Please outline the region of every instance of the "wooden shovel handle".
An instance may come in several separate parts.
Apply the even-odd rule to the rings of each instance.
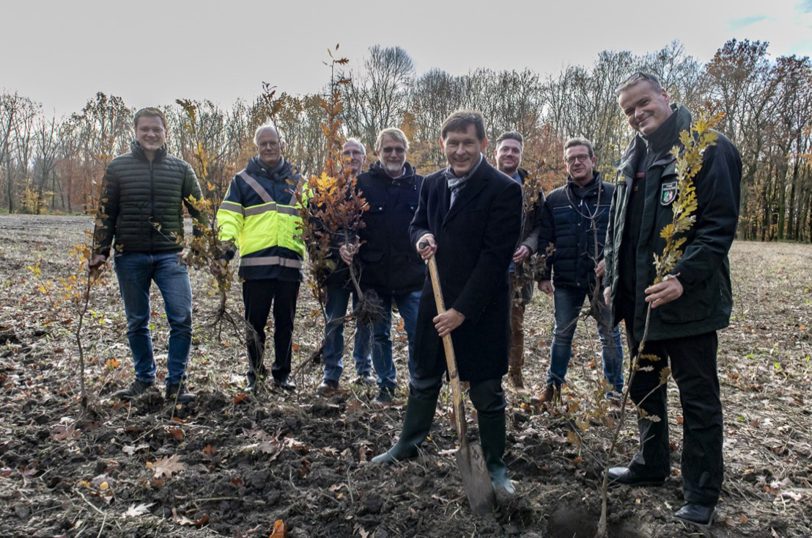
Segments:
[[[461,446],[467,444],[466,435],[466,427],[465,412],[462,398],[462,394],[456,360],[451,335],[447,334],[442,339],[444,348],[445,356],[452,394],[452,400],[455,418],[455,424],[460,440]],[[446,312],[436,261],[433,256],[426,261],[427,263],[438,315]]]

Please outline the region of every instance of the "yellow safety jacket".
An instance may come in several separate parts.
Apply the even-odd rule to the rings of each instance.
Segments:
[[[292,170],[291,165],[283,159],[277,167],[270,169],[258,157],[254,157],[245,169],[235,176],[217,213],[220,241],[233,241],[239,249],[240,257],[239,275],[245,280],[272,279],[276,278],[288,281],[301,281],[305,245],[301,238],[301,228],[300,205],[293,193],[301,190],[303,182],[301,176]]]

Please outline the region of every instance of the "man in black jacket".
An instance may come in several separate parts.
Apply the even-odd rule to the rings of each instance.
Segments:
[[[345,262],[350,264],[357,252],[361,268],[361,287],[365,292],[371,290],[382,300],[383,317],[372,324],[372,360],[377,376],[379,391],[376,401],[383,404],[391,402],[397,382],[396,371],[392,356],[391,321],[392,305],[396,305],[403,320],[408,339],[408,367],[411,378],[414,372],[413,347],[420,293],[425,277],[425,267],[411,244],[408,228],[417,208],[419,192],[423,179],[406,160],[409,147],[408,140],[399,128],[385,128],[378,134],[375,147],[380,160],[371,166],[369,171],[358,176],[357,187],[368,203],[368,209],[363,216],[364,226],[360,232],[360,241],[357,248],[350,245],[342,245],[340,252]]]
[[[674,514],[680,519],[701,525],[711,524],[723,481],[723,423],[717,368],[717,330],[727,327],[733,302],[727,254],[735,235],[740,201],[741,159],[734,145],[720,133],[715,144],[705,150],[701,170],[693,181],[698,205],[695,222],[686,233],[681,255],[672,272],[655,285],[654,255],[661,255],[665,243],[659,232],[673,220],[672,206],[677,196],[677,175],[672,147],[680,145],[679,134],[691,128],[691,114],[684,107],[670,105],[668,95],[654,76],[637,72],[618,88],[618,101],[630,125],[637,133],[622,160],[613,201],[606,247],[605,299],[611,305],[614,321],[624,320],[630,349],[633,357],[643,337],[649,306],[650,312],[642,366],[648,367],[635,372],[630,388],[631,399],[646,413],[638,420],[641,447],[628,467],[610,468],[609,477],[617,483],[632,485],[660,485],[670,474],[666,384],[660,384],[662,369],[669,366],[679,389],[683,420],[682,480],[685,505]]]
[[[459,111],[448,117],[442,127],[440,141],[450,166],[425,178],[417,211],[410,227],[412,242],[425,260],[435,255],[447,312],[437,314],[430,278],[424,284],[419,309],[415,342],[415,371],[411,381],[404,425],[398,441],[390,450],[372,460],[376,463],[387,463],[416,456],[418,445],[428,436],[446,367],[441,337],[451,335],[457,358],[460,379],[470,382],[470,397],[476,409],[483,453],[498,499],[514,492],[503,458],[505,446],[505,397],[501,382],[508,369],[510,294],[507,270],[520,235],[522,194],[518,184],[488,164],[482,153],[487,146],[483,116],[479,112]]]
[[[325,311],[326,318],[324,338],[323,359],[324,365],[322,382],[317,389],[317,395],[328,396],[338,389],[339,381],[344,369],[343,359],[344,347],[344,323],[348,304],[352,295],[353,309],[357,302],[357,295],[350,280],[349,269],[340,259],[340,247],[343,243],[343,239],[335,238],[331,243],[330,259],[335,263],[335,268],[327,277],[324,285],[326,298]],[[371,374],[371,362],[368,351],[370,335],[368,327],[359,323],[356,327],[354,342],[353,357],[357,376],[356,381],[361,384],[374,384],[375,381]],[[348,173],[350,177],[355,178],[361,173],[366,160],[366,149],[363,143],[355,138],[348,138],[342,146],[343,173]]]
[[[189,164],[168,154],[166,148],[166,121],[162,112],[155,108],[143,108],[134,115],[135,138],[130,152],[111,161],[106,170],[94,234],[94,251],[89,263],[90,270],[95,271],[105,262],[115,241],[115,268],[127,318],[128,338],[134,362],[135,379],[130,387],[115,394],[120,399],[133,399],[155,384],[156,368],[149,328],[150,314],[149,291],[152,280],[156,283],[164,299],[166,315],[170,328],[166,384],[166,397],[184,403],[192,400],[194,396],[185,390],[185,371],[189,356],[192,327],[192,296],[187,270],[180,257],[183,222],[182,204],[197,219],[202,217],[189,198],[201,199],[201,193],[196,176]]]
[[[566,184],[552,191],[544,202],[541,219],[539,248],[544,249],[551,243],[555,245],[555,252],[547,261],[548,270],[552,266],[552,280],[548,272],[539,285],[540,290],[554,297],[555,326],[551,348],[551,360],[547,375],[547,385],[541,399],[544,403],[553,400],[564,382],[572,352],[572,341],[579,315],[585,299],[590,300],[590,313],[595,320],[602,347],[603,371],[610,395],[615,402],[623,388],[622,347],[619,329],[611,326],[610,311],[603,301],[601,281],[604,270],[603,249],[609,217],[609,209],[614,186],[603,181],[599,172],[594,169],[597,161],[591,142],[583,138],[572,138],[564,144],[564,157],[568,173]]]
[[[496,140],[496,149],[495,156],[498,169],[518,183],[523,186],[522,227],[520,242],[515,250],[510,268],[512,282],[524,277],[529,281],[519,289],[512,289],[511,320],[511,341],[509,359],[509,379],[516,388],[524,388],[522,372],[524,360],[524,344],[523,325],[526,306],[532,298],[533,288],[532,275],[527,274],[528,269],[525,263],[537,250],[540,227],[539,210],[544,201],[544,196],[539,188],[538,197],[532,207],[525,207],[525,198],[530,195],[524,184],[529,172],[521,168],[523,152],[523,136],[515,131],[509,131],[500,135]]]

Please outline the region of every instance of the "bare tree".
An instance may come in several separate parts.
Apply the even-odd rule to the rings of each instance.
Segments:
[[[409,93],[415,74],[414,62],[405,50],[399,47],[383,47],[376,45],[369,49],[369,56],[364,62],[363,70],[341,73],[342,77],[351,79],[351,83],[342,85],[342,101],[344,105],[343,119],[348,131],[360,135],[366,143],[372,142],[380,130],[387,127],[400,125],[407,108]]]

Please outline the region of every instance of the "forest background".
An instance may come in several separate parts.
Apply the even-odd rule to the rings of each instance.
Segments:
[[[739,239],[812,241],[812,61],[795,55],[771,57],[768,42],[732,39],[724,43],[707,63],[687,54],[682,44],[675,41],[656,51],[640,55],[627,51],[602,51],[591,66],[571,65],[552,75],[523,70],[475,69],[461,76],[435,68],[418,76],[411,55],[401,47],[371,46],[365,59],[347,64],[339,75],[350,81],[341,85],[343,134],[358,137],[368,146],[371,160],[376,132],[392,125],[404,129],[411,142],[409,161],[424,175],[445,164],[437,142],[440,124],[449,113],[460,108],[480,109],[487,121],[488,135],[492,140],[505,130],[517,130],[525,136],[525,167],[542,176],[548,189],[563,183],[565,176],[561,145],[569,136],[583,136],[593,141],[605,177],[614,178],[612,171],[632,134],[616,104],[615,87],[634,70],[646,70],[657,75],[673,100],[691,109],[725,113],[720,130],[738,146],[743,160],[742,202]],[[66,117],[45,114],[43,105],[13,91],[1,91],[0,96],[0,206],[10,213],[86,213],[94,211],[103,172],[110,159],[128,150],[132,137],[132,108],[120,97],[99,92],[79,111]],[[326,120],[324,100],[329,98],[329,71],[325,68],[325,90],[311,94],[291,94],[267,81],[256,100],[239,100],[225,107],[208,100],[198,101],[194,127],[179,104],[155,103],[166,110],[169,121],[169,150],[195,164],[199,142],[207,151],[208,180],[203,187],[208,198],[220,201],[231,178],[255,151],[251,140],[255,127],[269,120],[267,102],[272,93],[280,104],[274,118],[287,142],[286,157],[307,174],[320,172],[329,149],[321,127]]]

